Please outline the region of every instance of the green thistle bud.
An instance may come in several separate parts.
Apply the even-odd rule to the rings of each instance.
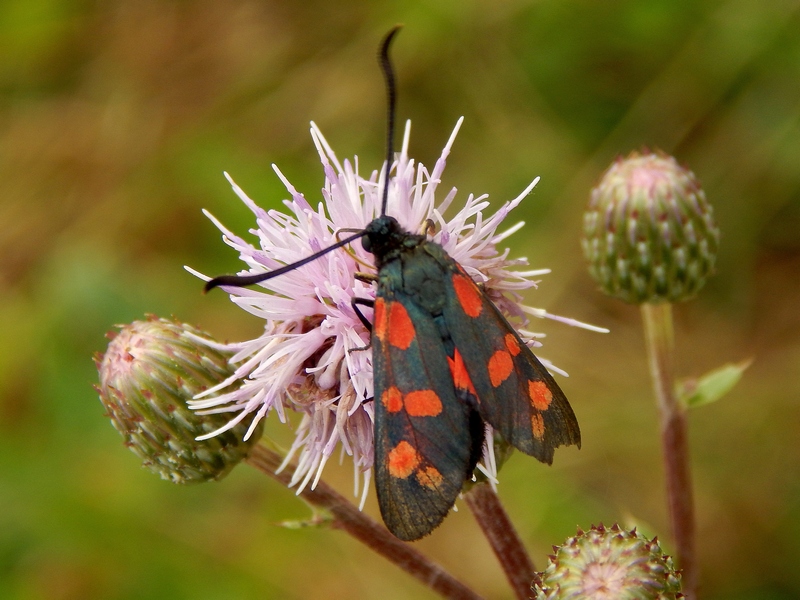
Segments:
[[[154,317],[123,326],[110,343],[104,356],[96,358],[100,382],[96,388],[114,426],[122,435],[126,445],[143,460],[143,465],[163,478],[178,483],[190,483],[222,478],[244,457],[263,432],[260,425],[247,441],[243,441],[248,428],[242,424],[204,441],[196,441],[197,437],[220,428],[230,420],[230,414],[201,415],[189,409],[186,404],[194,395],[219,383],[233,373],[228,361],[229,355],[199,341],[194,336],[212,341],[209,335],[188,325]]]
[[[583,251],[589,262],[590,273],[606,293],[630,303],[674,302],[690,298],[700,290],[713,270],[719,242],[719,231],[714,220],[712,209],[692,172],[680,166],[675,159],[661,153],[641,155],[635,152],[625,159],[619,158],[609,168],[593,191],[584,218]]]
[[[577,535],[568,539],[562,547],[554,547],[555,554],[550,557],[547,569],[537,574],[532,586],[535,600],[579,600],[589,598],[597,600],[670,600],[682,598],[680,576],[674,567],[671,557],[664,555],[655,538],[651,542],[634,530],[626,532],[617,525],[607,528],[601,525],[586,532],[579,530]]]

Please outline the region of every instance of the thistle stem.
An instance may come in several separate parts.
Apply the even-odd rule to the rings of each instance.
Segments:
[[[650,369],[661,418],[662,449],[665,471],[669,513],[673,538],[676,545],[678,565],[682,570],[682,580],[683,592],[688,600],[695,600],[698,576],[695,549],[695,523],[692,486],[689,461],[687,409],[679,403],[675,390],[673,328],[672,317],[672,305],[668,303],[652,304],[645,303],[641,305]]]
[[[313,506],[327,510],[333,516],[333,527],[342,529],[367,546],[443,597],[456,600],[480,600],[480,596],[417,550],[393,536],[388,530],[364,514],[354,505],[325,483],[320,481],[314,489],[307,487],[298,495]],[[254,447],[246,460],[250,465],[288,487],[293,473],[284,471],[280,473],[275,472],[282,462],[281,455],[261,444]]]
[[[531,585],[535,572],[535,567],[501,502],[493,488],[487,483],[480,483],[473,486],[464,496],[467,504],[484,533],[497,558],[518,600],[527,600],[531,594]]]

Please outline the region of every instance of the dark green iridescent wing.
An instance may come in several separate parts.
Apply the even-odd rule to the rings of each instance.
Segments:
[[[384,522],[393,534],[402,540],[415,540],[428,534],[445,518],[474,467],[474,443],[482,442],[482,424],[478,415],[456,397],[443,342],[432,316],[417,304],[414,298],[383,284],[376,299],[372,338],[373,354],[375,418],[375,477],[379,505]],[[476,434],[481,440],[473,441]]]

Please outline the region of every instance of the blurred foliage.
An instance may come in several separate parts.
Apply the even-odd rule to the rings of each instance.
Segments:
[[[250,195],[269,208],[287,196],[269,165],[273,162],[312,200],[323,180],[307,127],[315,119],[341,157],[359,154],[364,173],[381,164],[384,99],[374,53],[381,35],[397,21],[406,25],[395,47],[402,118],[413,118],[411,154],[426,164],[432,164],[459,115],[467,116],[443,180],[465,194],[488,192],[497,203],[513,197],[537,174],[543,182],[519,210],[528,230],[508,240],[514,252],[552,270],[529,303],[612,329],[604,336],[546,322],[545,356],[572,373],[563,385],[583,426],[584,448],[561,450],[552,469],[516,455],[503,470],[500,493],[540,567],[551,545],[596,522],[636,524],[669,545],[656,413],[647,375],[638,311],[595,292],[579,250],[581,216],[591,185],[615,155],[644,146],[661,148],[692,168],[704,185],[723,232],[717,274],[697,300],[676,307],[680,375],[695,376],[727,362],[755,358],[740,384],[722,401],[692,412],[692,440],[704,599],[779,599],[800,597],[800,275],[800,5],[792,0],[620,0],[343,2],[3,0],[0,4],[0,581],[0,597],[10,599],[137,598],[431,598],[418,584],[338,532],[282,529],[276,523],[309,515],[291,493],[243,466],[222,483],[188,488],[170,485],[141,470],[105,417],[90,384],[97,378],[90,356],[105,347],[104,331],[150,312],[195,323],[225,340],[257,335],[261,325],[216,293],[204,298],[183,263],[213,274],[240,268],[200,209],[206,207],[238,233],[251,227],[251,215],[234,197],[221,172],[226,169]],[[490,598],[510,597],[502,575],[464,506],[419,546]],[[328,467],[326,479],[348,492],[352,466]],[[271,418],[267,435],[287,442],[292,432]]]

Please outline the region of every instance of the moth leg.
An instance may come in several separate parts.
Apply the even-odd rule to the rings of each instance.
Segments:
[[[377,275],[372,274],[363,272],[357,272],[354,274],[354,278],[365,283],[372,283],[378,280]]]
[[[354,260],[359,264],[363,266],[368,268],[372,266],[367,262],[358,257],[353,249],[349,245],[345,248],[345,252]],[[349,233],[347,234],[357,233],[363,230],[362,229],[351,228],[343,228],[336,230],[335,235],[337,242],[339,242],[343,239],[341,234]]]
[[[353,228],[341,228],[336,231],[335,234],[337,241],[341,241],[341,234],[346,233],[350,234],[355,233],[362,231],[361,229]]]
[[[369,321],[364,315],[358,307],[359,305],[363,306],[374,307],[375,302],[371,299],[363,298],[356,298],[351,299],[351,305],[356,315],[368,331],[372,332],[372,325]]]
[[[353,298],[351,301],[352,308],[356,315],[367,330],[371,333],[372,331],[372,325],[359,308],[359,305],[363,306],[374,307],[374,300],[363,298]],[[363,347],[358,347],[350,349],[349,352],[362,351],[369,349],[371,346],[371,342]]]
[[[434,221],[428,217],[423,223],[420,229],[420,234],[425,235],[431,237],[435,234],[436,230]]]

